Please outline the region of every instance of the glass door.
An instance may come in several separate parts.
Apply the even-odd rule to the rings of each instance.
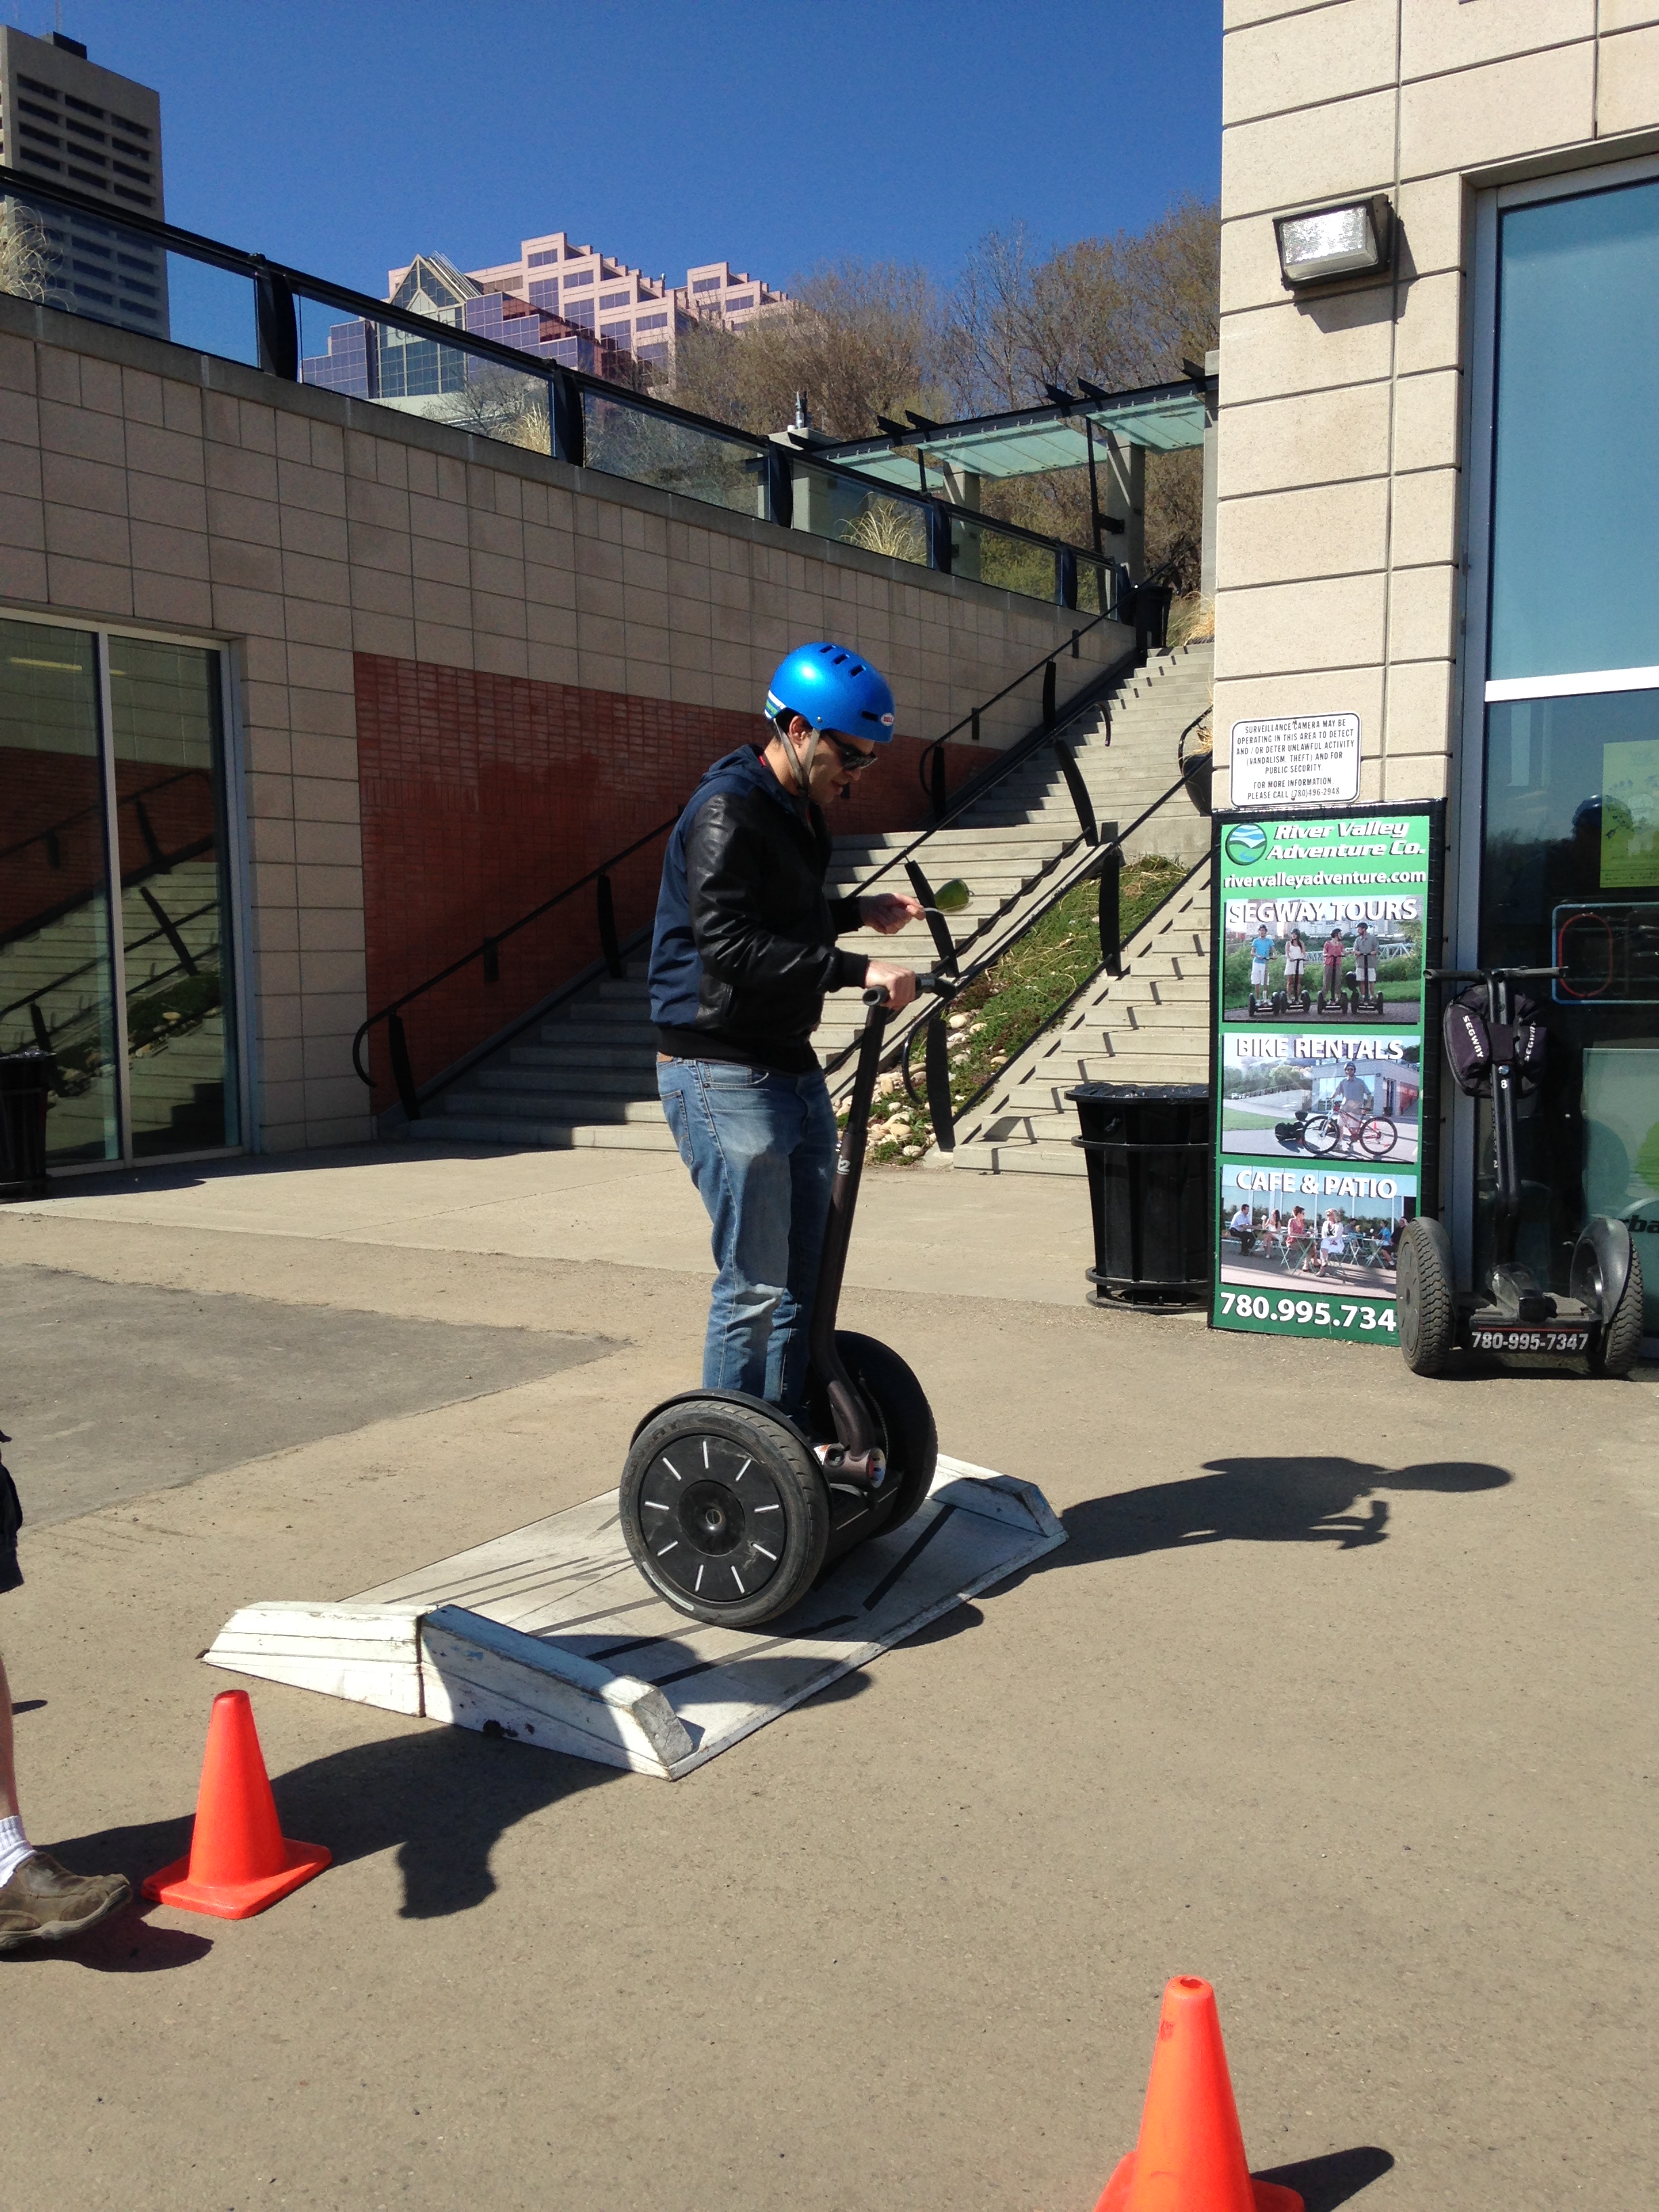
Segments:
[[[1597,1212],[1630,1221],[1644,1262],[1649,1332],[1659,1330],[1659,179],[1649,174],[1591,190],[1533,187],[1498,207],[1486,234],[1494,312],[1486,643],[1480,712],[1478,886],[1462,947],[1482,964],[1566,964],[1565,975],[1536,988],[1549,1028],[1551,1060],[1521,1135],[1526,1200],[1520,1257],[1560,1290],[1577,1232]],[[1483,1114],[1474,1130],[1472,1257],[1478,1273],[1490,1249],[1492,1158],[1489,1121]]]
[[[212,647],[7,620],[0,620],[0,786],[7,798],[0,854],[0,1051],[45,1049],[56,1062],[47,1121],[47,1165],[57,1169],[229,1149],[240,1141],[221,654]]]
[[[57,1057],[58,1078],[48,1120],[48,1164],[60,1167],[120,1159],[119,1054],[114,992],[97,639],[89,632],[9,620],[0,625],[0,1052],[46,1049]]]

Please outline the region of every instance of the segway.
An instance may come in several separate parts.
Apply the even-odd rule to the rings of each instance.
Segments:
[[[1443,1373],[1458,1352],[1550,1352],[1583,1356],[1593,1375],[1624,1377],[1637,1362],[1644,1332],[1644,1291],[1640,1262],[1627,1224],[1601,1215],[1592,1219],[1577,1240],[1565,1295],[1546,1291],[1516,1257],[1522,1195],[1516,1146],[1516,1101],[1521,1093],[1535,1086],[1545,1052],[1545,1030],[1510,986],[1520,980],[1559,976],[1559,966],[1425,971],[1426,981],[1473,983],[1485,991],[1484,1019],[1478,993],[1471,991],[1447,1009],[1443,1025],[1455,1076],[1466,1094],[1492,1100],[1495,1150],[1494,1257],[1482,1288],[1468,1294],[1457,1292],[1449,1240],[1441,1221],[1419,1215],[1403,1227],[1396,1261],[1397,1317],[1401,1349],[1410,1369],[1425,1376]]]
[[[855,1546],[909,1519],[929,1492],[938,1457],[935,1421],[919,1381],[897,1353],[872,1338],[836,1329],[836,1316],[866,1151],[868,1121],[890,1012],[884,992],[870,988],[846,1127],[841,1139],[826,1234],[811,1311],[806,1415],[797,1422],[769,1401],[741,1392],[700,1389],[679,1393],[653,1408],[635,1431],[621,1482],[619,1519],[629,1553],[651,1587],[674,1608],[704,1623],[746,1629],[775,1619],[800,1601],[827,1568]],[[948,1001],[963,986],[955,975],[917,975],[917,988]]]

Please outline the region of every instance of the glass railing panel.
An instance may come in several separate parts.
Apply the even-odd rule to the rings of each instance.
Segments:
[[[631,404],[624,399],[583,389],[585,465],[606,473],[754,517],[763,517],[766,512],[762,457],[753,447]]]
[[[1056,599],[1056,550],[1051,544],[1030,541],[958,510],[951,517],[952,570],[955,574],[1051,603]]]
[[[551,450],[549,381],[544,374],[514,369],[444,341],[444,325],[434,319],[430,336],[374,317],[352,315],[303,295],[296,299],[300,342],[300,381],[544,454]]]
[[[13,192],[0,199],[0,290],[95,320],[254,366],[258,360],[252,279],[175,252],[117,221]]]
[[[1110,562],[1096,560],[1080,554],[1077,557],[1077,609],[1079,613],[1093,617],[1113,612],[1115,605],[1115,571]]]
[[[793,466],[793,526],[816,535],[924,567],[929,565],[926,509],[921,503],[798,461]]]

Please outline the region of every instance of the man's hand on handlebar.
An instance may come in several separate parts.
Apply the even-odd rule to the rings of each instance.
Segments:
[[[901,1010],[910,1003],[915,996],[917,986],[915,975],[911,969],[884,962],[872,960],[867,966],[865,987],[866,991],[878,990],[884,993],[890,1007],[894,1011]]]

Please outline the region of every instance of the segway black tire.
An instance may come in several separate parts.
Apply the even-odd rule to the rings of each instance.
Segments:
[[[1593,1343],[1589,1363],[1592,1373],[1607,1378],[1623,1379],[1629,1375],[1638,1359],[1645,1327],[1644,1285],[1639,1255],[1632,1249],[1626,1280],[1613,1313]]]
[[[743,1629],[775,1620],[809,1592],[823,1565],[831,1531],[829,1494],[817,1457],[790,1424],[732,1398],[677,1399],[646,1421],[633,1439],[620,1486],[620,1522],[629,1553],[651,1587],[675,1609],[705,1623]],[[712,1537],[702,1524],[710,1514],[726,1517]]]
[[[1411,1371],[1431,1377],[1446,1372],[1455,1347],[1456,1308],[1451,1247],[1443,1226],[1437,1220],[1419,1217],[1404,1224],[1396,1259],[1396,1312],[1401,1352]]]
[[[894,1502],[881,1525],[883,1534],[899,1526],[914,1515],[931,1489],[937,1467],[938,1446],[936,1423],[922,1386],[906,1362],[888,1346],[857,1333],[837,1331],[836,1344],[842,1359],[878,1413],[884,1431],[890,1482],[896,1485]]]

